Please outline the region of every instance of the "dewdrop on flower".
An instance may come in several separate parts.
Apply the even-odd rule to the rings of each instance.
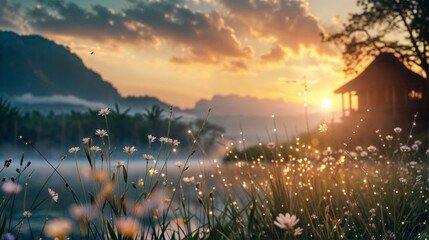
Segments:
[[[49,194],[54,202],[57,202],[59,197],[58,198],[58,193],[57,193],[50,188],[48,188],[48,190]]]
[[[99,110],[98,115],[104,116],[103,117],[108,115],[110,113],[110,109],[108,108],[103,108]]]
[[[78,147],[73,147],[69,149],[68,152],[72,154],[78,153],[77,152],[81,149]]]

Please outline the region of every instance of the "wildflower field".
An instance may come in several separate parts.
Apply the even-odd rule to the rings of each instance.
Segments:
[[[169,125],[164,136],[147,135],[147,142],[139,146],[125,146],[121,149],[113,147],[115,133],[109,131],[109,108],[98,111],[100,121],[105,123],[105,129],[96,129],[67,149],[65,155],[56,159],[47,158],[23,135],[21,140],[41,155],[37,163],[26,159],[25,154],[19,159],[6,159],[1,169],[2,187],[0,210],[0,234],[3,239],[244,239],[429,239],[428,216],[428,160],[426,148],[422,142],[398,127],[385,135],[379,134],[379,141],[368,145],[358,145],[344,144],[339,148],[323,144],[323,149],[318,149],[311,143],[297,138],[283,145],[279,140],[264,142],[255,147],[259,153],[247,152],[245,147],[238,151],[235,146],[245,143],[244,137],[237,143],[223,141],[224,155],[217,159],[210,159],[198,139],[206,124],[203,120],[198,131],[187,131],[193,145],[182,150],[180,141],[169,137]],[[330,130],[328,125],[322,124],[317,134],[328,134]]]

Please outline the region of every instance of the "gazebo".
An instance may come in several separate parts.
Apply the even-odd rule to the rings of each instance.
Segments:
[[[428,110],[427,101],[427,83],[424,78],[406,67],[391,53],[381,53],[369,64],[367,68],[356,77],[350,81],[334,91],[334,93],[342,95],[342,112],[343,118],[346,117],[360,116],[369,109],[371,117],[388,117],[393,119],[410,118],[417,112],[425,118]]]

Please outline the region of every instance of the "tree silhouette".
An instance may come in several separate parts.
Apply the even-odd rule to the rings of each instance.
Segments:
[[[357,5],[362,8],[362,12],[350,15],[348,21],[340,32],[328,36],[324,36],[324,40],[333,42],[344,46],[343,55],[345,61],[347,74],[358,70],[355,68],[358,64],[366,62],[370,58],[377,55],[381,52],[389,52],[393,53],[402,61],[410,67],[416,67],[429,81],[429,5],[427,0],[358,0]]]

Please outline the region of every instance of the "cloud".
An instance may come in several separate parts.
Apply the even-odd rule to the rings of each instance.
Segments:
[[[84,9],[72,2],[67,3],[63,1],[49,0],[45,0],[26,12],[27,18],[30,25],[34,31],[61,35],[65,35],[73,37],[81,37],[103,42],[110,41],[119,41],[133,43],[142,43],[157,44],[157,38],[150,33],[150,30],[143,25],[136,24],[131,21],[122,13],[118,13],[110,9],[100,5],[93,6],[91,11]]]
[[[29,22],[32,28],[36,31],[60,35],[74,36],[88,38],[98,41],[124,42],[134,44],[147,44],[159,46],[159,44],[165,43],[182,48],[182,56],[172,56],[171,61],[175,63],[184,63],[197,62],[218,65],[228,58],[241,59],[249,59],[253,53],[252,49],[248,47],[243,47],[235,35],[235,30],[225,24],[223,17],[216,12],[208,13],[189,9],[186,5],[182,5],[175,1],[150,1],[136,2],[117,12],[104,6],[96,5],[89,10],[83,8],[74,3],[54,0],[43,0],[41,4],[27,11]]]
[[[298,54],[303,48],[310,49],[316,49],[320,52],[326,54],[333,54],[330,48],[321,42],[321,38],[320,34],[325,31],[317,18],[310,12],[308,3],[304,0],[237,0],[233,1],[225,0],[221,0],[222,4],[229,12],[229,20],[235,22],[234,26],[239,26],[244,34],[249,34],[263,41],[273,42],[277,45],[285,49],[289,49],[292,53]],[[275,56],[280,57],[278,49],[273,48],[269,53],[263,55],[261,61],[271,60],[275,60]]]
[[[225,64],[224,67],[225,70],[233,72],[247,72],[248,70],[248,68],[245,62],[237,60],[233,61],[229,61],[231,62]]]
[[[262,64],[277,63],[281,63],[286,57],[286,53],[279,44],[275,44],[269,52],[261,56],[261,62]]]
[[[21,5],[16,3],[12,4],[7,1],[9,0],[0,0],[0,27],[4,29],[11,30],[19,30],[23,31],[25,30],[25,26],[23,18],[20,12],[21,8]]]
[[[51,96],[35,96],[30,93],[27,93],[20,96],[15,97],[11,100],[14,102],[30,104],[63,104],[78,105],[86,107],[93,109],[99,109],[105,107],[105,104],[104,104],[100,102],[93,102],[77,97],[73,95],[59,95],[55,94]]]

